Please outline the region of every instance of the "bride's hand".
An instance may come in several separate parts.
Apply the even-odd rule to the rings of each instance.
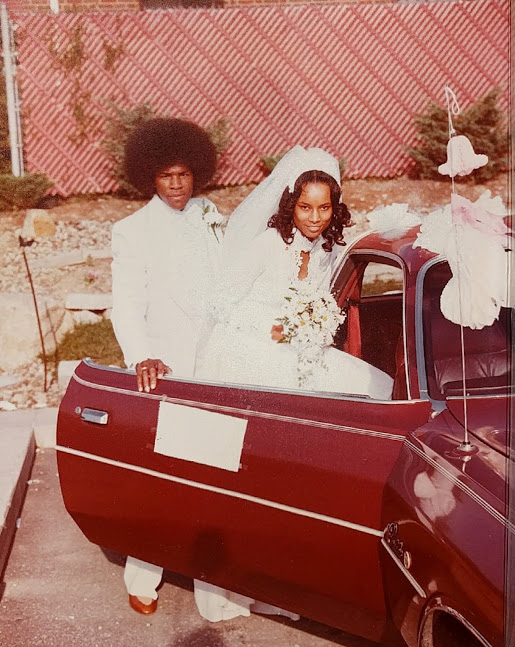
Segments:
[[[273,341],[279,342],[283,341],[285,337],[283,331],[284,330],[283,325],[279,324],[281,325],[273,325],[271,329],[271,337]]]

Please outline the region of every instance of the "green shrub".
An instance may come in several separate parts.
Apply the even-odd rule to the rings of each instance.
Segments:
[[[508,143],[508,135],[505,115],[497,104],[501,88],[495,88],[452,119],[456,134],[467,136],[477,154],[487,154],[489,160],[486,166],[481,167],[468,176],[457,176],[455,180],[483,182],[496,176],[507,169]],[[442,175],[438,173],[438,166],[447,161],[447,144],[449,137],[448,114],[447,110],[431,100],[420,114],[415,115],[415,120],[418,130],[419,145],[405,149],[415,162],[411,175],[416,178],[442,179]]]
[[[11,159],[8,120],[5,82],[0,83],[0,174],[7,174],[11,172]]]
[[[122,108],[109,101],[109,106],[113,113],[107,122],[104,139],[101,145],[112,161],[112,175],[119,185],[119,192],[123,195],[133,198],[139,198],[143,197],[126,178],[123,167],[125,145],[129,136],[134,128],[144,121],[158,117],[169,117],[170,115],[157,113],[149,101],[129,109]],[[207,126],[205,129],[214,145],[219,158],[230,143],[230,139],[228,135],[229,125],[229,119],[222,116]]]
[[[211,7],[223,7],[223,0],[142,0],[141,4],[143,9],[158,9],[180,7],[198,8]]]
[[[54,183],[47,178],[45,174],[29,174],[19,177],[9,174],[0,175],[0,209],[6,210],[30,208],[35,207],[53,185]]]
[[[205,129],[214,146],[219,157],[222,155],[231,142],[229,135],[230,121],[226,116],[222,116],[207,126]]]
[[[127,181],[123,168],[124,149],[127,140],[134,128],[144,121],[158,116],[155,112],[150,102],[146,102],[127,110],[122,108],[110,101],[109,105],[114,114],[108,119],[105,131],[105,136],[101,146],[111,159],[113,164],[112,171],[112,175],[119,185],[119,190],[122,195],[133,198],[142,198],[141,194]]]
[[[277,164],[280,160],[285,154],[285,152],[282,152],[276,155],[263,155],[260,159],[260,163],[264,169],[267,174],[271,173]]]
[[[76,325],[74,329],[66,333],[57,347],[55,355],[58,360],[80,360],[87,357],[100,364],[124,367],[123,355],[114,333],[110,319],[103,319],[97,323]]]
[[[262,166],[267,174],[271,173],[272,171],[280,160],[286,153],[288,151],[284,151],[280,153],[275,155],[265,155],[260,158],[260,162]],[[346,168],[346,158],[339,159],[339,165],[341,177],[343,178]]]
[[[402,280],[391,278],[386,279],[378,277],[369,283],[364,283],[361,292],[362,296],[368,296],[366,295],[374,296],[388,292],[396,292],[401,291],[402,293],[403,285]]]

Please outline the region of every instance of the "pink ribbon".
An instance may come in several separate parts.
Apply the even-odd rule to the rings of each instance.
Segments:
[[[454,192],[451,196],[451,203],[452,219],[454,224],[468,225],[477,230],[490,236],[495,235],[504,236],[512,232],[506,225],[502,218],[496,214],[483,209],[472,203],[467,199]]]

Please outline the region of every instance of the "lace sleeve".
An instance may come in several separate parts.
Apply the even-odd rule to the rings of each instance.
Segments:
[[[266,268],[271,256],[277,248],[278,237],[276,230],[267,230],[255,239],[246,247],[238,252],[234,259],[225,263],[208,301],[208,310],[210,315],[217,322],[227,322],[233,309],[240,301],[246,297],[256,280]]]

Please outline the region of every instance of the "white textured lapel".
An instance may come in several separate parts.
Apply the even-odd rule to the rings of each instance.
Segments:
[[[149,281],[153,284],[150,291],[155,295],[159,294],[163,309],[170,307],[172,301],[191,318],[197,317],[199,295],[197,285],[200,273],[204,273],[203,261],[205,254],[202,249],[203,237],[199,225],[201,221],[201,209],[194,201],[190,201],[184,210],[180,212],[170,209],[157,195],[149,202],[144,224],[145,231],[141,233],[147,247],[147,266],[149,270]],[[193,209],[195,213],[189,211]]]

